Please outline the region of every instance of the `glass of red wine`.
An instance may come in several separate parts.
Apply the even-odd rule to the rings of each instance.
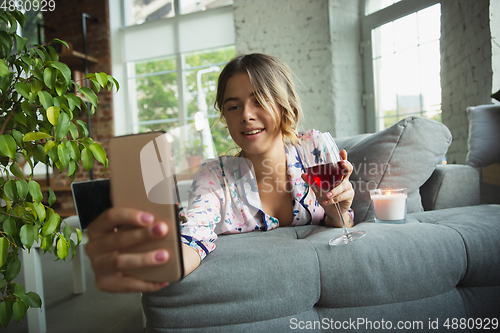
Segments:
[[[330,191],[341,183],[345,176],[346,172],[342,167],[341,159],[339,155],[339,150],[330,133],[326,132],[320,135],[316,142],[316,147],[299,146],[302,162],[304,167],[309,181],[309,185],[316,185],[321,195],[326,195],[326,192]],[[343,235],[329,241],[329,245],[334,246],[347,244],[361,238],[365,235],[365,231],[355,231],[349,232],[346,225],[338,202],[334,203],[342,223]]]

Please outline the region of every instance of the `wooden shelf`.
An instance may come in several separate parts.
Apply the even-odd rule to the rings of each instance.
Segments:
[[[50,186],[51,189],[55,192],[71,192],[71,187],[69,186]],[[41,189],[43,191],[48,191],[48,188],[50,188],[46,186],[42,186]]]
[[[68,51],[59,55],[59,61],[64,63],[68,65],[69,67],[73,69],[77,68],[81,68],[83,69],[85,58],[89,63],[89,65],[92,64],[98,63],[98,59],[91,56],[86,56],[82,53],[75,51]]]
[[[70,50],[63,45],[61,51],[59,54],[59,61],[66,64],[73,70],[78,70],[84,71],[84,60],[86,59],[89,63],[89,65],[95,64],[99,62],[97,58],[90,56],[78,51],[73,50],[71,43],[70,46]]]

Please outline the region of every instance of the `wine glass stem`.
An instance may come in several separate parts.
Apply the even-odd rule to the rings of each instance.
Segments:
[[[334,204],[336,208],[342,222],[343,234],[343,236],[348,236],[349,233],[346,226],[339,204],[336,201]]]

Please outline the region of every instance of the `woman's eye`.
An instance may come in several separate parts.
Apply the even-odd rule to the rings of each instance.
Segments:
[[[232,105],[234,106],[230,106],[226,109],[229,111],[235,110],[239,107],[236,105]]]

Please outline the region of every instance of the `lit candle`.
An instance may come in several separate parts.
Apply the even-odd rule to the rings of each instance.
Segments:
[[[400,221],[405,219],[406,209],[407,189],[386,189],[384,190],[376,189],[374,190],[370,190],[370,194],[372,201],[373,199],[376,220],[383,221]]]

